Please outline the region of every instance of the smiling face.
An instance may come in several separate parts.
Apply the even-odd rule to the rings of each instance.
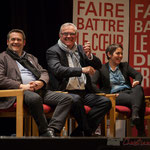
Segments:
[[[109,63],[114,66],[118,66],[120,63],[123,57],[123,52],[122,47],[121,49],[120,47],[116,49],[113,53],[114,54],[110,54],[108,51],[109,60]]]
[[[61,30],[60,34],[59,35],[61,42],[66,45],[69,49],[72,49],[73,45],[74,46],[77,36],[75,28],[71,25],[67,25],[69,26],[64,26]]]
[[[8,41],[7,39],[7,44],[9,49],[14,51],[15,52],[20,56],[21,56],[23,49],[23,48],[25,45],[25,40],[23,39],[23,35],[21,33],[17,32],[13,32],[11,33],[10,33]]]

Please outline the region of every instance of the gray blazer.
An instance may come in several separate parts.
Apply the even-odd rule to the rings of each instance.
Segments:
[[[10,57],[6,52],[7,51],[5,51],[0,54],[0,89],[19,89],[19,87],[22,82],[22,81],[19,69],[17,64],[15,60]],[[46,85],[48,84],[49,80],[49,76],[47,70],[42,68],[43,67],[39,65],[37,58],[32,55],[28,53],[27,54],[28,59],[36,68],[36,69],[40,71],[41,73],[41,77],[38,79],[44,81]],[[4,101],[3,98],[1,99],[0,100],[0,109],[5,109],[10,107],[15,101],[15,97],[4,98],[6,99],[8,99]]]

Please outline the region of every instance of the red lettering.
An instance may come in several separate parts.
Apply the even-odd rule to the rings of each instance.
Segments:
[[[113,20],[109,20],[109,31],[113,31],[115,32],[115,21]],[[113,30],[111,30],[111,29],[112,29]]]
[[[109,35],[107,34],[100,34],[99,37],[99,50],[101,51],[105,51],[106,47],[107,43],[108,45],[108,40],[107,42],[106,37]],[[102,43],[103,43],[103,44],[102,45]]]
[[[117,43],[115,41],[116,34],[115,36],[115,34],[111,35],[113,34],[110,34],[109,39],[109,44]]]
[[[78,10],[77,11],[77,15],[82,15],[82,14],[86,16],[90,14],[92,14],[94,16],[114,17],[123,18],[125,14],[124,13],[124,8],[125,8],[124,4],[120,3],[104,3],[106,2],[102,3],[102,2],[97,3],[92,1],[88,2],[86,1],[78,0],[77,5]],[[146,14],[145,17],[147,17]]]
[[[83,7],[80,5],[85,3],[85,1],[78,1],[78,7],[77,5],[78,11],[78,15],[80,15],[80,11],[81,9],[85,9],[85,7]]]
[[[117,42],[116,43],[123,45],[123,35],[117,35]]]
[[[95,46],[96,42],[95,41],[97,40],[94,40],[98,38],[98,36],[95,32],[92,36],[92,44],[93,42],[92,46],[92,50],[96,51],[98,48],[98,46]]]
[[[123,17],[125,16],[118,13],[123,12],[124,12],[124,10],[119,7],[122,6],[124,7],[124,4],[116,4],[116,17],[124,18]],[[125,13],[121,13],[123,14]]]
[[[84,46],[88,41],[86,38],[87,35],[88,37],[88,33],[83,33],[83,41],[82,42]]]
[[[85,27],[85,29],[86,31],[89,27],[92,31],[93,29],[93,27],[91,19],[89,18],[87,21],[87,23]]]
[[[100,20],[101,19],[97,19],[93,18],[93,20],[95,24],[95,30],[97,30],[98,24],[98,23]]]
[[[124,32],[123,27],[124,27],[123,23],[124,25],[124,21],[122,20],[118,20],[117,23],[117,31],[120,32]]]
[[[102,27],[103,25],[103,31],[106,31],[105,26],[106,28],[106,22],[108,22],[108,19],[101,19],[101,20],[103,24]]]
[[[104,6],[104,16],[107,16],[107,12],[110,13],[110,17],[113,17],[113,11],[112,13],[113,8],[113,4],[109,3],[105,3]]]
[[[105,57],[106,59],[106,54],[104,53],[102,53],[102,63],[105,64],[106,62]]]
[[[77,32],[77,38],[76,41],[78,45],[79,43],[79,32]]]
[[[97,15],[96,10],[94,5],[93,2],[90,2],[89,4],[86,12],[85,15],[88,15],[88,13],[93,13],[96,17]],[[90,9],[91,9],[91,10],[90,11]]]
[[[99,16],[103,15],[102,14],[102,3],[99,3]]]
[[[77,29],[84,29],[84,19],[83,18],[79,18],[78,16],[77,21]]]

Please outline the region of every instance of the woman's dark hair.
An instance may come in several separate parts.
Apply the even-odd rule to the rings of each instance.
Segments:
[[[107,47],[105,52],[108,60],[110,59],[108,55],[108,51],[110,55],[114,55],[113,54],[117,48],[121,48],[123,51],[123,48],[121,44],[112,44]]]

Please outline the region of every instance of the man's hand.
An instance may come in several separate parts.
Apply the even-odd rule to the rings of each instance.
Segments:
[[[20,84],[20,89],[32,91],[35,91],[41,89],[44,85],[45,84],[41,81],[32,81],[28,84]]]
[[[95,69],[93,67],[89,66],[85,67],[83,67],[82,70],[82,72],[86,74],[93,75],[95,73]]]
[[[35,81],[31,81],[29,84],[33,87],[34,87],[34,89],[35,91],[41,89],[44,85],[45,84],[41,81],[37,81],[39,80]]]
[[[90,42],[87,42],[84,46],[83,44],[83,48],[85,52],[85,53],[90,60],[91,56],[91,51]]]
[[[34,87],[29,84],[20,84],[20,89],[32,91],[34,91]]]

